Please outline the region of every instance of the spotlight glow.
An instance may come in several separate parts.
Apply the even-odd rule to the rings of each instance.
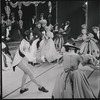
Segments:
[[[85,2],[85,5],[89,4],[87,3],[89,2]]]

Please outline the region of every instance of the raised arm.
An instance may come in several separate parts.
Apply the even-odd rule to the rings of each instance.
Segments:
[[[77,38],[77,39],[72,38],[73,41],[76,41],[83,40],[82,34],[80,34]]]
[[[96,70],[100,70],[100,64],[95,65],[91,64],[88,64],[88,66]]]

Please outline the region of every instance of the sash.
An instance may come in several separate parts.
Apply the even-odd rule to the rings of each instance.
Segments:
[[[21,57],[25,57],[25,56],[20,50],[19,48],[19,54]]]

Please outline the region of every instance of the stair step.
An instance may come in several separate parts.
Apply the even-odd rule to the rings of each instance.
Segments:
[[[9,42],[7,43],[10,51],[15,50],[17,49],[20,44],[20,41],[16,41],[12,42]]]
[[[15,46],[20,44],[20,41],[17,41],[13,42],[9,42],[7,43],[9,47],[10,46]]]
[[[14,47],[9,47],[9,50],[15,50],[19,47],[17,46],[12,46]]]

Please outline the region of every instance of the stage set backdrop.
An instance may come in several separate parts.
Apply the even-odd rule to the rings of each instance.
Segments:
[[[15,18],[17,21],[22,20],[23,22],[23,26],[24,30],[28,29],[30,26],[30,20],[31,20],[33,15],[37,15],[37,20],[39,20],[41,12],[42,13],[44,13],[44,18],[48,20],[49,13],[50,14],[52,15],[51,20],[51,24],[53,25],[57,23],[58,23],[59,27],[66,21],[70,21],[71,31],[71,36],[75,38],[80,34],[81,34],[81,25],[85,23],[87,19],[87,26],[88,26],[87,28],[90,33],[91,31],[91,27],[95,25],[98,26],[99,26],[99,4],[100,4],[99,0],[94,0],[88,1],[88,9],[87,18],[86,17],[86,7],[87,5],[84,6],[84,3],[87,1],[85,0],[79,1],[81,0],[76,1],[78,0],[74,1],[76,0],[70,1],[48,1],[38,2],[37,6],[36,7],[35,3],[29,4],[28,1],[24,1],[24,3],[23,4],[19,4],[22,6],[20,8],[18,5],[16,6],[16,0],[0,0],[1,4],[1,13],[4,13],[6,15],[5,19],[7,19],[7,12],[5,10],[6,2],[8,2],[8,7],[9,6],[10,8],[10,13],[14,13],[15,17]],[[20,10],[22,11],[22,15],[20,17],[18,13],[19,9]],[[12,6],[11,3],[9,3],[10,2],[12,2],[14,4],[12,8]],[[30,2],[34,2],[36,1],[32,1]],[[25,4],[25,2],[26,2],[28,3]],[[19,0],[18,2],[20,2]],[[14,7],[15,5],[16,7]],[[21,12],[20,13],[21,15]]]

